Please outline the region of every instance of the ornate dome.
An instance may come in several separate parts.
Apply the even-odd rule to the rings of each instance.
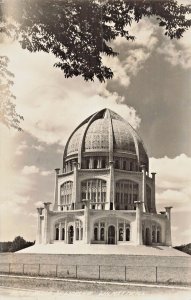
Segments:
[[[70,157],[78,156],[78,162],[80,163],[82,155],[90,153],[99,153],[100,155],[103,153],[108,153],[110,162],[111,160],[112,162],[114,154],[118,156],[130,155],[137,158],[139,165],[144,164],[148,167],[148,157],[145,148],[141,139],[131,125],[121,117],[117,114],[109,109],[104,109],[92,115],[82,122],[73,132],[69,138],[65,148],[64,156],[64,160]]]

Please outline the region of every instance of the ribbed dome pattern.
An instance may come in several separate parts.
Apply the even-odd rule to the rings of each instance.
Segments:
[[[65,149],[64,158],[66,158],[72,155],[78,154],[82,155],[83,153],[96,152],[112,152],[112,154],[121,154],[119,153],[136,155],[139,163],[148,165],[148,157],[142,141],[136,132],[127,121],[114,112],[108,109],[104,109],[92,115],[79,125],[73,132],[67,142]]]

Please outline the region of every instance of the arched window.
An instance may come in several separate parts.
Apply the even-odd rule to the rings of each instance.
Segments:
[[[123,228],[119,228],[119,241],[123,241]]]
[[[65,228],[62,228],[62,240],[65,240]]]
[[[96,226],[94,229],[94,240],[97,241],[98,239],[98,228]]]
[[[121,180],[116,182],[115,195],[115,197],[116,209],[123,210],[132,210],[136,209],[136,207],[135,203],[138,199],[139,191],[139,187],[138,183],[135,182],[130,180]]]
[[[130,241],[130,228],[128,226],[126,229],[126,241]]]
[[[100,240],[103,241],[104,241],[105,237],[104,230],[103,226],[100,231]]]
[[[90,201],[92,209],[94,209],[97,207],[97,202],[100,202],[105,203],[106,201],[106,181],[101,179],[89,179],[91,180],[86,180],[81,182],[81,200],[86,199],[90,200]],[[95,207],[93,208],[92,206],[95,205]]]
[[[61,185],[60,192],[61,205],[67,207],[67,210],[70,206],[72,201],[72,197],[73,183],[72,181],[68,181],[66,182]]]
[[[81,227],[81,240],[83,240],[83,227]]]
[[[152,242],[155,243],[156,241],[155,237],[156,231],[155,227],[152,227]]]
[[[123,162],[123,170],[126,170],[126,163],[127,163],[125,159]]]
[[[59,240],[59,229],[60,228],[56,227],[56,234],[55,239],[58,240]]]
[[[161,241],[161,232],[159,227],[157,227],[157,243],[160,243]]]
[[[147,206],[148,212],[151,212],[152,207],[151,206],[151,189],[147,184],[146,187],[146,194]]]
[[[76,240],[79,240],[79,228],[76,228]]]

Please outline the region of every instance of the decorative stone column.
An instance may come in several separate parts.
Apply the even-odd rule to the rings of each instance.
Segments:
[[[109,187],[109,197],[110,195],[109,203],[113,203],[113,210],[115,210],[115,187],[114,172],[114,163],[115,162],[111,161],[109,163],[110,172]],[[110,207],[109,208],[110,210]]]
[[[152,177],[153,184],[152,191],[152,197],[151,202],[152,212],[156,213],[156,209],[155,198],[155,179],[156,173],[154,172],[151,173]]]
[[[60,210],[60,206],[59,205],[59,209],[58,208],[58,204],[61,204],[59,203],[58,202],[58,177],[60,170],[60,168],[56,168],[55,171],[55,181],[54,196],[54,205],[53,210],[58,210]]]
[[[100,229],[101,231],[100,224],[100,220],[98,223],[98,241],[100,241]]]
[[[44,238],[43,240],[45,244],[51,243],[50,242],[50,235],[49,220],[49,209],[51,202],[45,202],[44,205]]]
[[[144,165],[141,166],[142,170],[142,202],[141,200],[142,204],[142,210],[144,210],[146,206],[146,166]]]
[[[123,230],[123,241],[127,240],[125,239],[126,235],[126,224],[124,219]]]
[[[73,183],[72,198],[72,202],[74,205],[74,209],[76,209],[76,208],[77,202],[76,204],[77,198],[77,185],[78,177],[77,179],[78,175],[78,166],[76,162],[74,162],[73,166],[74,178]]]
[[[172,246],[171,230],[171,211],[172,207],[165,207],[167,219],[166,224],[166,245],[168,246]]]
[[[60,221],[59,226],[59,241],[63,240],[62,239],[62,225]]]
[[[142,237],[142,205],[141,201],[137,201],[135,202],[136,204],[136,243],[137,245],[141,245],[143,244]]]
[[[67,219],[65,219],[65,243],[68,244],[68,232],[67,223]]]
[[[42,242],[42,233],[41,222],[41,218],[42,212],[44,208],[40,207],[38,208],[37,209],[37,215],[38,213],[37,218],[37,231],[36,240],[35,244],[41,244]]]
[[[90,234],[89,221],[89,201],[87,200],[85,201],[83,202],[85,202],[84,217],[84,242],[87,244],[91,243],[90,242],[90,236],[89,238]]]

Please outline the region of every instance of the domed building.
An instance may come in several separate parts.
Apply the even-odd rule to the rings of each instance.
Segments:
[[[103,109],[87,118],[73,131],[66,144],[63,156],[63,165],[61,169],[55,169],[55,195],[54,204],[52,210],[49,202],[44,203],[44,208],[38,208],[38,224],[36,244],[47,244],[61,242],[68,244],[99,244],[160,245],[171,246],[171,228],[170,213],[171,207],[166,207],[164,212],[157,213],[155,202],[155,173],[149,174],[149,159],[142,140],[128,122],[114,112],[108,109]]]

